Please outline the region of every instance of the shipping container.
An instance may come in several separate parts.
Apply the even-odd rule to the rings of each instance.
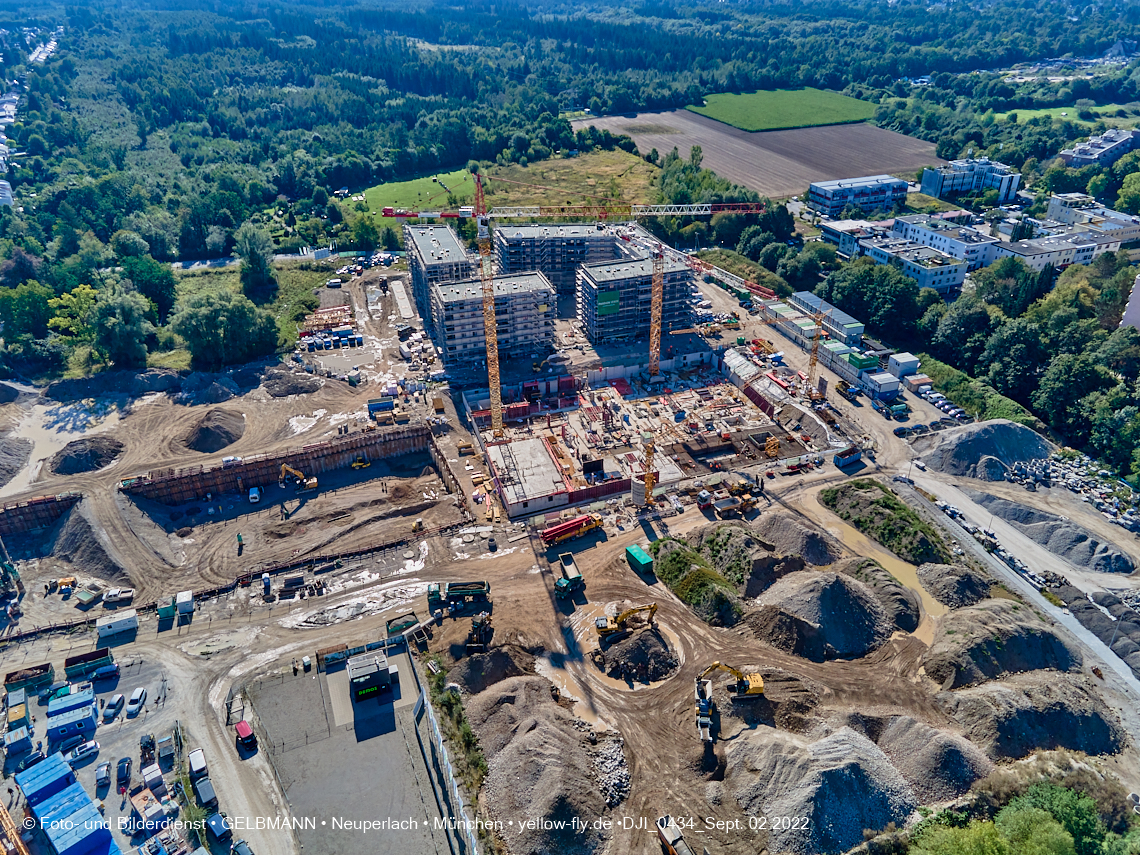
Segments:
[[[90,706],[95,703],[94,689],[88,688],[77,692],[72,692],[49,701],[47,712],[49,720],[74,710]]]
[[[65,674],[68,679],[81,679],[101,667],[113,663],[113,657],[109,648],[104,647],[83,654],[79,654],[65,659]]]
[[[627,560],[633,569],[637,572],[644,574],[650,574],[653,570],[653,559],[641,546],[635,544],[626,548],[626,554]]]

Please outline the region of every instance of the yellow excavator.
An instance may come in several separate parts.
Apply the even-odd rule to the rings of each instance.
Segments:
[[[656,603],[632,607],[624,611],[615,617],[604,616],[596,618],[595,623],[596,629],[600,638],[605,639],[625,631],[625,624],[630,617],[642,612],[648,612],[647,621],[651,623],[658,607]]]
[[[742,700],[756,699],[764,695],[764,684],[762,676],[758,673],[752,673],[746,674],[731,666],[715,661],[710,665],[696,678],[698,685],[707,677],[718,669],[726,671],[736,678],[736,684],[734,688],[733,699]]]
[[[317,477],[307,478],[301,471],[282,463],[279,481],[283,486],[288,478],[286,477],[292,475],[295,481],[298,491],[307,490],[317,490],[318,482]]]

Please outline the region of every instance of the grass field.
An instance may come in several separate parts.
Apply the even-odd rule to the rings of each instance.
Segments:
[[[1111,104],[1090,108],[1092,112],[1109,126],[1126,128],[1135,127],[1140,119],[1140,104]],[[1074,106],[1024,110],[1020,109],[1011,111],[1017,115],[1020,124],[1032,118],[1046,116],[1056,119],[1063,119],[1091,127],[1092,122],[1078,118],[1078,108]],[[1004,121],[1010,113],[995,114],[995,120]],[[1130,115],[1122,117],[1115,115],[1121,109]]]
[[[909,213],[919,213],[932,214],[958,210],[959,206],[935,198],[922,193],[915,192],[907,194],[905,207]]]
[[[474,194],[474,185],[465,169],[459,169],[448,173],[440,173],[435,176],[426,176],[408,181],[387,183],[370,188],[364,192],[370,210],[378,213],[384,207],[403,208],[409,210],[449,210],[448,189],[452,192],[460,204],[470,204]],[[437,178],[443,182],[443,186],[432,179]]]
[[[780,90],[738,94],[715,94],[707,96],[704,106],[689,106],[689,110],[746,131],[762,131],[820,126],[864,121],[873,117],[875,105],[834,92],[809,88],[797,90]]]

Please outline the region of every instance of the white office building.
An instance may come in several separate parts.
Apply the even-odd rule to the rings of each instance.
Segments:
[[[992,245],[998,243],[998,238],[993,237],[971,226],[964,226],[952,221],[927,215],[914,215],[895,218],[891,236],[933,248],[949,256],[966,262],[967,268],[970,272],[986,265],[991,261]]]
[[[943,295],[962,287],[968,265],[965,261],[952,257],[931,247],[894,237],[866,239],[860,242],[862,253],[879,264],[897,263],[904,274],[917,282],[919,288],[931,288]]]
[[[1095,233],[1110,235],[1123,243],[1127,243],[1140,240],[1140,217],[1116,211],[1099,204],[1092,196],[1078,193],[1055,194],[1051,197],[1046,215],[1047,219]]]
[[[997,190],[999,204],[1013,199],[1019,187],[1020,174],[1007,165],[983,157],[952,161],[944,166],[925,168],[920,188],[923,193],[939,199],[958,194],[979,192],[989,189]]]

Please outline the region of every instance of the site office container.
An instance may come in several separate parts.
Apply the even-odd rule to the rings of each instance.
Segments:
[[[638,572],[647,574],[653,571],[653,559],[641,546],[635,544],[626,548],[626,556],[628,561],[633,569]]]

